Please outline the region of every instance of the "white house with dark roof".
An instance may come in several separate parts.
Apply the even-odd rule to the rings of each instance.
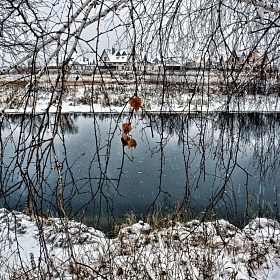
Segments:
[[[79,71],[84,72],[89,71],[89,72],[94,70],[96,66],[95,63],[96,62],[92,59],[90,60],[89,58],[83,57],[78,57],[74,59],[73,58],[71,65],[71,69],[75,71]]]
[[[100,57],[99,64],[101,68],[104,68],[112,70],[123,71],[131,71],[132,69],[132,59],[131,54],[129,49],[117,49],[114,48],[110,49],[104,49]]]
[[[163,64],[160,57],[149,58],[149,56],[143,51],[136,49],[134,57],[133,57],[129,48],[121,49],[115,49],[114,47],[111,49],[104,49],[100,57],[99,64],[99,68],[107,69],[113,71],[131,71],[135,70],[141,72],[159,72],[163,70],[163,68],[174,71],[181,69],[181,65],[177,60],[169,58],[170,59],[165,59]]]

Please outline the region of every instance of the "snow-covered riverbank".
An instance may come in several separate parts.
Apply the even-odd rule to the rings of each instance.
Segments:
[[[162,105],[154,101],[148,101],[148,107],[145,103],[144,99],[142,109],[145,112],[157,112],[177,113],[200,112],[280,112],[280,101],[278,96],[252,96],[233,98],[229,100],[227,96],[213,95],[206,101],[201,101],[202,99],[197,96],[190,101],[188,96],[183,96],[181,97],[183,101],[177,102],[167,102]],[[71,101],[66,101],[62,103],[61,113],[81,113],[87,113],[126,113],[132,110],[128,104],[123,104],[123,106],[109,105],[105,106],[101,103],[95,103],[90,105],[86,104],[76,104]],[[35,112],[38,113],[43,113],[48,107],[48,112],[53,113],[57,112],[57,106],[53,105],[49,107],[47,100],[41,100],[36,103]],[[9,108],[2,105],[1,111],[7,113],[31,113],[33,109],[32,105],[25,108]]]
[[[0,213],[1,253],[1,279],[193,279],[280,279],[280,224],[273,220],[256,218],[243,229],[239,229],[224,220],[218,220],[204,223],[194,220],[187,223],[170,223],[169,227],[155,230],[151,230],[151,226],[141,221],[120,230],[116,238],[107,238],[104,233],[76,222],[52,218],[45,219],[38,217],[31,218],[19,212],[10,212],[1,208]]]
[[[2,86],[0,88],[0,110],[9,113],[13,113],[32,112],[41,113],[47,110],[52,113],[57,111],[58,107],[58,100],[61,100],[62,112],[83,112],[112,113],[129,112],[131,108],[128,103],[129,99],[134,96],[136,91],[138,96],[142,99],[142,104],[141,109],[145,112],[210,112],[214,111],[233,112],[280,112],[280,105],[278,93],[276,92],[268,94],[248,94],[245,85],[243,92],[241,87],[239,93],[234,92],[230,92],[230,89],[223,89],[221,77],[216,74],[211,73],[207,82],[203,82],[205,77],[201,80],[193,72],[187,79],[188,82],[181,80],[187,77],[173,76],[168,87],[164,87],[158,80],[157,84],[141,82],[138,84],[119,81],[119,83],[108,76],[101,84],[90,85],[91,77],[84,76],[78,79],[79,83],[75,80],[76,76],[70,77],[70,84],[64,88],[63,93],[54,89],[53,85],[55,80],[54,77],[50,78],[52,82],[43,79],[37,91],[33,92],[28,85],[18,84],[19,76],[17,81],[16,76],[1,77]],[[273,80],[272,84],[278,82]],[[27,84],[27,80],[23,80]]]

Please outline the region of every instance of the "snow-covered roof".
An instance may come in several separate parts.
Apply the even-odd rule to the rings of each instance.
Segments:
[[[132,60],[132,50],[129,48],[117,49],[113,48],[111,49],[104,49],[104,50],[101,56],[101,61],[107,63],[105,62],[116,63],[126,63]],[[136,48],[135,51],[135,61],[140,62],[144,62],[151,61],[147,59],[147,53]]]
[[[90,63],[88,58],[84,59],[86,58],[82,59],[76,60],[72,62],[72,65],[89,65]]]
[[[101,60],[113,63],[123,63],[128,62],[129,58],[130,58],[131,54],[130,50],[126,48],[127,49],[117,49],[111,48],[113,49],[105,49],[102,54],[101,56]],[[103,59],[106,57],[108,59]]]
[[[130,48],[116,49],[114,47],[111,49],[104,49],[102,53],[100,61],[106,63],[126,63],[132,60],[132,52]],[[161,57],[157,56],[152,56],[148,54],[145,50],[141,50],[137,48],[135,48],[135,61],[138,62],[146,62],[157,65],[159,64],[163,64],[162,59]],[[182,64],[178,61],[178,58],[165,58],[164,60],[164,64],[169,65],[175,66],[179,66]],[[181,57],[179,60],[182,60]]]
[[[74,65],[79,65],[83,66],[84,65],[90,65],[95,64],[94,60],[92,59],[90,59],[86,57],[85,56],[80,54],[74,53],[72,56],[71,60],[71,64]]]

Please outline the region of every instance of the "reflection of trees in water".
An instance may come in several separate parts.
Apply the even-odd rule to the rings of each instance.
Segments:
[[[10,114],[1,116],[1,130],[8,129],[14,129],[17,127],[23,127],[28,130],[28,131],[32,129],[32,133],[35,134],[39,132],[42,128],[44,126],[51,130],[51,127],[55,125],[54,122],[54,115],[45,113],[41,113],[43,114],[38,114],[34,115],[30,114]],[[90,117],[90,114],[74,114],[68,113],[66,114],[61,114],[61,120],[59,126],[61,126],[65,132],[73,134],[78,133],[78,128],[76,122],[77,117],[81,115]]]
[[[251,145],[253,152],[253,158],[258,158],[261,163],[263,155],[270,154],[270,162],[275,157],[278,163],[277,155],[279,138],[278,133],[280,125],[280,114],[270,113],[241,113],[237,114],[221,113],[213,113],[205,115],[204,114],[194,115],[185,114],[179,115],[158,115],[148,116],[150,124],[146,128],[151,128],[154,134],[160,135],[164,133],[162,137],[166,142],[175,135],[178,139],[178,145],[186,145],[190,148],[197,148],[202,156],[204,148],[209,148],[211,152],[209,155],[204,155],[215,159],[218,155],[221,160],[228,151],[232,155],[242,150],[245,145]],[[196,131],[190,136],[190,130]]]
[[[61,122],[60,126],[63,128],[63,132],[66,133],[75,134],[79,132],[79,130],[76,123],[76,120],[78,116],[75,114],[62,114],[61,117]]]
[[[239,186],[234,186],[232,180],[237,171],[243,173],[247,178],[247,182],[244,188],[247,189],[249,177],[255,177],[260,178],[261,182],[268,184],[270,180],[275,180],[275,174],[280,165],[278,154],[279,154],[279,134],[278,136],[280,115],[278,114],[260,114],[256,113],[242,114],[234,114],[212,113],[213,114],[186,115],[161,115],[149,116],[150,125],[146,126],[153,129],[153,134],[161,135],[157,146],[151,149],[152,154],[156,152],[161,153],[161,161],[164,157],[164,147],[175,134],[178,139],[178,143],[182,148],[186,173],[186,195],[182,203],[182,207],[189,208],[193,192],[200,188],[200,186],[205,180],[209,180],[209,174],[213,179],[208,182],[209,189],[213,189],[208,205],[205,209],[205,213],[213,213],[217,204],[224,200],[224,208],[233,218],[232,212],[237,211],[234,200],[230,203],[224,199],[228,196],[228,190],[236,188]],[[248,171],[248,166],[244,166],[242,162],[242,157],[249,157],[253,166],[252,170]],[[250,210],[250,199],[248,196],[245,216],[245,219]],[[215,163],[215,167],[212,171],[207,165],[211,160]],[[162,190],[160,184],[159,189],[159,195]],[[230,208],[226,204],[231,204]]]
[[[208,202],[203,207],[206,215],[214,213],[218,204],[222,203],[231,218],[236,214],[236,202],[234,196],[228,201],[229,191],[233,186],[232,178],[237,169],[242,172],[248,177],[255,175],[249,173],[241,161],[243,156],[249,156],[259,177],[266,181],[274,178],[274,174],[279,167],[279,134],[280,114],[233,114],[213,113],[211,114],[147,114],[143,116],[138,115],[76,114],[62,114],[60,123],[58,127],[53,127],[53,120],[52,115],[43,114],[34,116],[30,115],[14,115],[6,116],[1,119],[1,130],[5,138],[1,137],[1,196],[7,206],[21,209],[25,206],[28,211],[38,213],[48,207],[55,209],[63,216],[72,211],[74,215],[86,212],[91,212],[97,224],[106,211],[109,223],[114,222],[114,200],[112,193],[119,193],[119,185],[126,170],[133,161],[129,150],[121,145],[120,137],[122,124],[128,120],[134,123],[133,131],[139,132],[137,137],[146,142],[151,156],[157,156],[159,160],[159,177],[157,191],[154,195],[154,202],[148,211],[155,211],[158,203],[162,196],[169,198],[168,192],[163,188],[166,159],[167,145],[175,145],[180,148],[182,161],[184,165],[185,187],[184,195],[181,200],[179,210],[184,210],[189,216],[197,215],[196,207],[198,207],[194,193],[200,190],[206,179],[210,192]],[[66,140],[66,135],[79,133],[78,122],[79,118],[92,120],[91,125],[88,129],[92,131],[92,145],[90,149],[81,153],[71,150]],[[120,162],[114,163],[115,171],[111,174],[111,167],[116,157]],[[74,207],[76,199],[82,199],[78,207]],[[76,172],[83,162],[83,173]],[[209,162],[213,161],[214,165],[208,166]],[[114,156],[118,149],[120,155]],[[117,147],[114,141],[118,138]],[[106,124],[106,133],[103,128]],[[247,149],[248,145],[252,148]]]
[[[78,128],[75,123],[75,115],[67,114],[61,116],[59,123],[55,122],[55,116],[45,113],[33,115],[31,114],[22,114],[2,115],[1,126],[1,196],[4,201],[5,208],[12,204],[12,207],[22,209],[24,205],[27,207],[28,212],[38,212],[38,209],[33,209],[37,201],[40,209],[46,205],[45,199],[42,195],[48,191],[53,192],[53,188],[48,181],[52,170],[60,171],[61,163],[57,160],[56,151],[56,146],[54,142],[57,135],[57,131],[59,131],[59,138],[63,140],[64,133],[78,133]],[[57,202],[55,198],[47,202],[52,205]],[[60,173],[57,182],[62,179]],[[16,201],[17,196],[20,198]]]
[[[251,146],[252,154],[251,160],[253,161],[254,165],[261,175],[261,178],[266,179],[273,178],[279,164],[279,157],[276,155],[279,154],[279,140],[280,114],[270,113],[249,113],[247,114],[228,114],[225,116],[218,115],[219,119],[217,124],[220,130],[225,134],[228,141],[236,141],[238,140],[241,146],[238,150],[242,150],[242,146],[246,145]]]

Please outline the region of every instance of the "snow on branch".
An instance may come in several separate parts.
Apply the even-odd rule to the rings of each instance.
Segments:
[[[69,19],[58,31],[56,31],[54,36],[50,35],[45,41],[43,37],[42,43],[38,44],[35,49],[31,51],[18,61],[10,66],[6,69],[2,71],[3,75],[13,69],[16,69],[18,65],[20,65],[24,63],[33,57],[33,56],[52,44],[57,42],[57,47],[47,58],[43,67],[39,74],[39,77],[53,58],[58,55],[60,51],[64,46],[68,44],[70,40],[74,37],[75,39],[70,51],[67,56],[65,60],[67,63],[70,59],[75,50],[81,35],[81,34],[85,28],[108,15],[111,12],[115,11],[123,4],[128,0],[121,0],[115,3],[103,11],[100,11],[98,14],[91,18],[88,18],[90,14],[97,5],[96,1],[87,0]],[[73,23],[77,24],[78,21],[77,18],[82,15],[82,21],[77,28],[75,24],[75,29],[69,33],[70,28],[72,27]],[[66,38],[61,41],[62,34],[67,34]],[[46,34],[41,35],[45,36]]]
[[[280,15],[280,8],[275,6],[276,5],[266,3],[261,1],[253,0],[240,0],[240,2],[241,2],[252,5],[256,7],[262,8],[267,11],[275,13],[279,13]]]

